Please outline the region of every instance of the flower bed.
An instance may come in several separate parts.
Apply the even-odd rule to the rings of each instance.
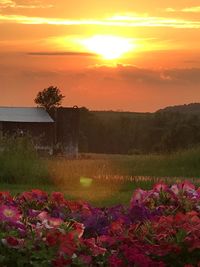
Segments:
[[[200,266],[200,189],[196,189],[194,185],[188,182],[168,186],[163,183],[156,184],[152,190],[146,191],[138,189],[134,192],[129,207],[119,205],[114,207],[106,208],[96,208],[83,201],[67,201],[60,192],[55,192],[50,195],[40,190],[33,190],[13,197],[7,192],[0,192],[0,266],[8,267],[29,266],[102,266],[118,267],[129,266],[145,267],[182,266],[188,267],[195,266]]]

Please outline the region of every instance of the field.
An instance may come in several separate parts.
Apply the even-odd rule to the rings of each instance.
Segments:
[[[37,155],[25,140],[15,140],[0,155],[0,252],[0,266],[45,266],[105,266],[112,267],[137,266],[160,267],[175,266],[179,267],[194,266],[200,266],[200,253],[199,249],[200,231],[200,220],[199,216],[200,202],[200,189],[194,185],[200,185],[200,148],[197,148],[166,155],[137,155],[133,156],[84,154],[79,159],[71,160],[61,157],[55,157],[45,158]],[[7,192],[1,191],[10,191],[11,195]]]
[[[21,143],[13,152],[11,148],[0,156],[0,190],[8,190],[15,194],[27,190],[34,188],[39,188],[48,192],[57,191],[63,192],[68,199],[84,199],[97,206],[101,205],[109,206],[115,204],[128,204],[135,188],[151,189],[152,185],[161,180],[171,184],[180,180],[190,179],[196,184],[200,183],[198,178],[200,178],[200,148],[197,148],[166,155],[137,155],[133,156],[119,155],[108,155],[88,154],[80,155],[80,158],[76,160],[69,160],[62,158],[40,158],[30,149],[25,151],[22,147]]]

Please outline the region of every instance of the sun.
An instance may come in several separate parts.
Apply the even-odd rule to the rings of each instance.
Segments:
[[[102,56],[104,58],[102,59],[111,60],[120,58],[124,54],[130,51],[134,48],[134,44],[132,43],[131,43],[130,39],[122,37],[107,35],[96,35],[92,37],[91,37],[82,41],[83,45],[90,51]]]

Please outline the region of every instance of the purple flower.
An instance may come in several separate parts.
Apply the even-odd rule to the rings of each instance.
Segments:
[[[129,213],[129,217],[133,223],[137,222],[141,222],[147,220],[149,220],[152,216],[153,218],[153,215],[148,208],[147,208],[143,206],[136,206],[136,205],[131,208],[130,207]]]
[[[19,220],[20,216],[19,210],[16,208],[12,206],[2,205],[0,207],[0,220],[8,222],[15,222]]]

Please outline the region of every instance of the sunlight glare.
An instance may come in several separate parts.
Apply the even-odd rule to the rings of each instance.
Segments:
[[[94,52],[97,54],[101,55],[104,59],[109,60],[120,58],[122,55],[134,49],[134,45],[135,44],[131,43],[130,39],[121,37],[106,35],[97,35],[90,38],[83,40],[83,45],[92,52]]]

